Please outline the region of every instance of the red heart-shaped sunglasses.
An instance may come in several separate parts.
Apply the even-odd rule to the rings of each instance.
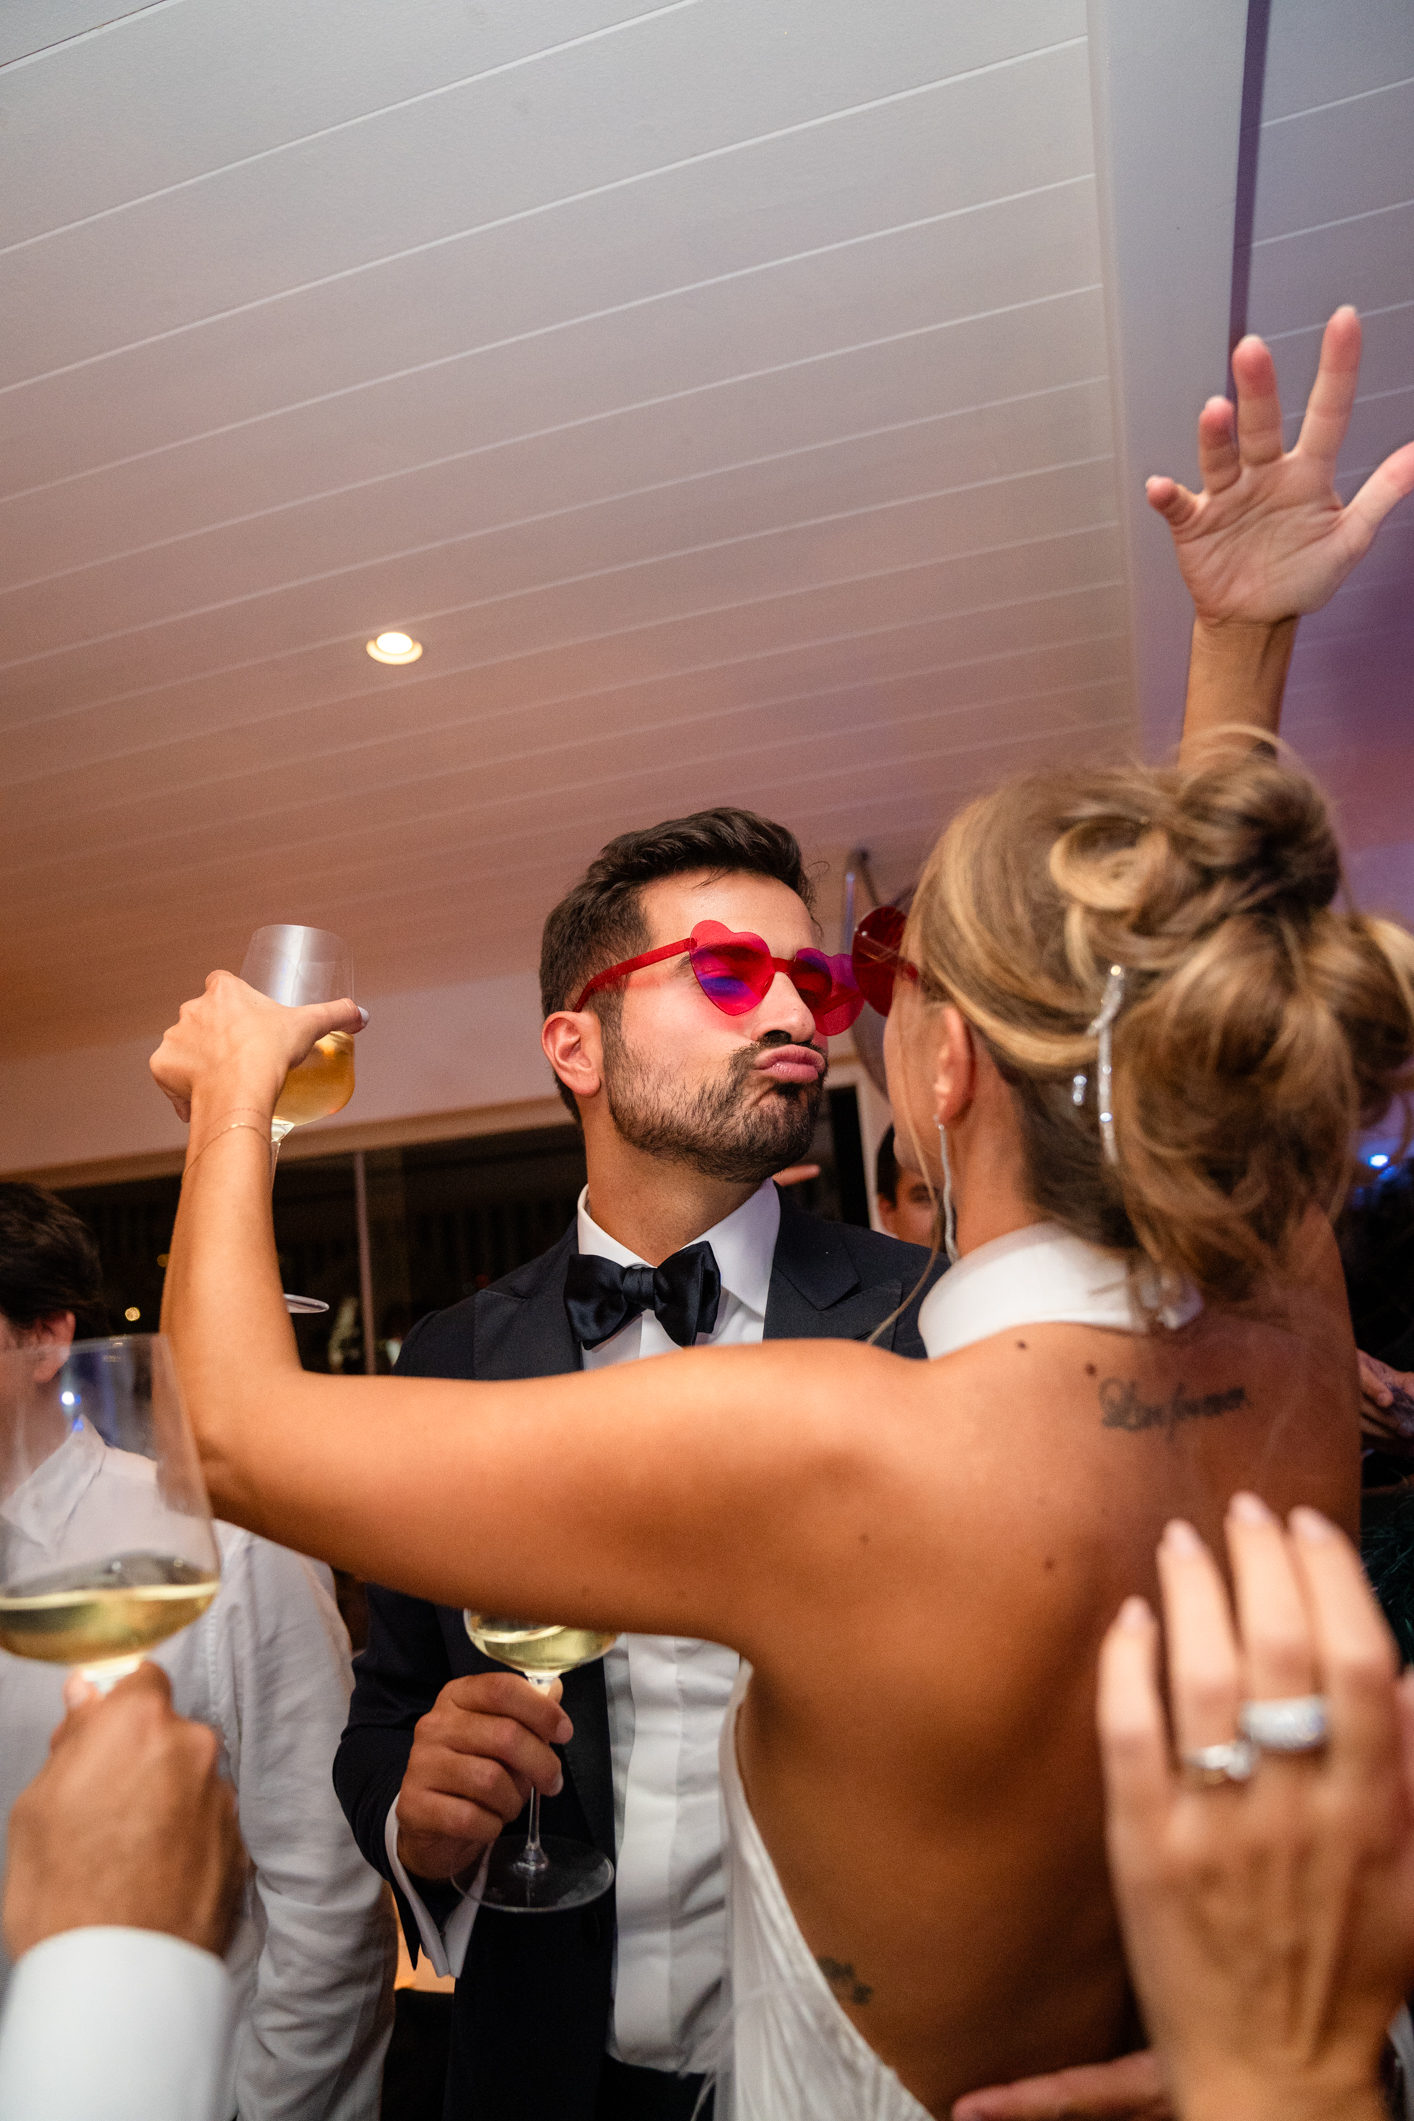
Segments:
[[[763,1002],[778,972],[784,972],[808,1007],[820,1036],[834,1035],[851,1027],[866,1001],[882,1015],[888,1014],[896,976],[918,981],[917,969],[898,953],[907,918],[897,906],[875,908],[856,927],[851,953],[832,956],[807,947],[788,960],[774,957],[761,937],[732,931],[713,921],[700,922],[688,937],[613,965],[591,978],[572,1007],[582,1009],[591,993],[644,967],[686,953],[701,990],[716,1007],[731,1016],[747,1013]]]

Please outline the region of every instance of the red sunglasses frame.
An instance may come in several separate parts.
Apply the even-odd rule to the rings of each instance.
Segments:
[[[901,976],[914,985],[919,985],[919,969],[899,951],[908,918],[903,909],[891,904],[875,908],[857,924],[852,941],[851,962],[857,984],[863,997],[880,1016],[888,1017],[896,979]]]
[[[833,1035],[852,1026],[866,1000],[883,1017],[888,1015],[897,976],[918,984],[918,969],[898,951],[906,923],[905,913],[894,905],[876,908],[857,924],[849,957],[829,957],[820,952],[800,953],[789,961],[771,955],[761,937],[730,931],[714,921],[700,922],[691,935],[607,967],[588,981],[572,1007],[581,1010],[592,993],[637,970],[685,953],[692,960],[694,973],[706,997],[725,1014],[744,1014],[764,1000],[771,981],[757,989],[746,981],[749,997],[734,1008],[709,987],[699,959],[709,960],[713,951],[730,945],[753,969],[785,973],[810,1009],[820,1035]]]

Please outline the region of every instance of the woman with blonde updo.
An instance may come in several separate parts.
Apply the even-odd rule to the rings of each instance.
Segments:
[[[898,1137],[944,1196],[956,1264],[923,1305],[927,1365],[839,1341],[688,1352],[588,1375],[512,1383],[336,1379],[301,1372],[279,1292],[263,1127],[286,1070],[326,1031],[358,1027],[353,1003],[287,1012],[219,973],[164,1040],[153,1073],[192,1121],[192,1149],[168,1275],[168,1315],[215,1505],[223,1516],[425,1599],[582,1625],[716,1639],[747,1659],[722,1751],[730,1846],[734,2053],[719,2085],[717,2121],[911,2121],[946,2114],[969,2088],[1114,2055],[1136,2044],[1124,1959],[1106,1871],[1094,1710],[1097,1646],[1124,1597],[1153,1588],[1155,1542],[1215,1541],[1234,1490],[1355,1525],[1359,1413],[1354,1345],[1327,1215],[1346,1179],[1351,1131],[1409,1088],[1414,1051],[1414,939],[1338,906],[1341,866],[1322,796],[1294,761],[1232,738],[1176,767],[1050,775],[1000,790],[956,819],[927,865],[905,934],[886,1041]],[[1271,619],[1323,600],[1356,556],[1360,525],[1298,451],[1250,466],[1230,441],[1229,554],[1280,522],[1301,563],[1254,565],[1256,586],[1200,601],[1192,732],[1232,707],[1273,719]],[[1203,1727],[1201,1706],[1180,1742],[1215,1782],[1240,1771],[1232,1729]],[[1301,1634],[1251,1679],[1264,1698],[1310,1693]],[[1354,388],[1347,325],[1336,320],[1317,394]],[[1260,398],[1264,349],[1234,356],[1242,387]],[[1222,492],[1204,492],[1204,522],[1224,522]]]

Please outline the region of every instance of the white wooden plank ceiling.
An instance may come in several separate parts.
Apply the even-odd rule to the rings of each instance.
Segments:
[[[1273,345],[1292,440],[1316,365],[1322,323],[1340,301],[1356,302],[1364,317],[1365,349],[1359,398],[1341,461],[1340,491],[1347,499],[1387,452],[1414,436],[1414,9],[1407,0],[1353,0],[1337,9],[1309,0],[1272,0],[1258,159],[1248,319]],[[1326,611],[1301,623],[1288,694],[1286,732],[1337,795],[1349,846],[1387,847],[1414,838],[1414,502],[1406,501],[1381,531],[1374,552]]]
[[[363,993],[471,978],[534,963],[543,911],[609,833],[703,804],[734,800],[786,818],[815,847],[865,840],[902,881],[956,801],[1006,770],[1126,745],[1132,733],[1102,321],[1082,0],[486,0],[390,8],[381,0],[170,0],[123,14],[67,0],[23,0],[1,22],[0,675],[4,782],[0,1049],[32,1053],[160,1028],[175,998],[272,918],[335,926],[353,941]],[[426,654],[405,671],[370,662],[362,644],[384,626],[414,632]]]

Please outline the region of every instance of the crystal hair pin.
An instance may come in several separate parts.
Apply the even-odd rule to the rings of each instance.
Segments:
[[[1087,1035],[1098,1040],[1098,1066],[1097,1097],[1099,1125],[1106,1159],[1112,1164],[1118,1161],[1117,1147],[1112,1106],[1112,1027],[1124,1000],[1125,971],[1122,966],[1111,964],[1100,1010],[1088,1027]],[[1082,1086],[1078,1096],[1073,1095],[1077,1105],[1085,1094]],[[1083,1079],[1076,1077],[1076,1085]]]

